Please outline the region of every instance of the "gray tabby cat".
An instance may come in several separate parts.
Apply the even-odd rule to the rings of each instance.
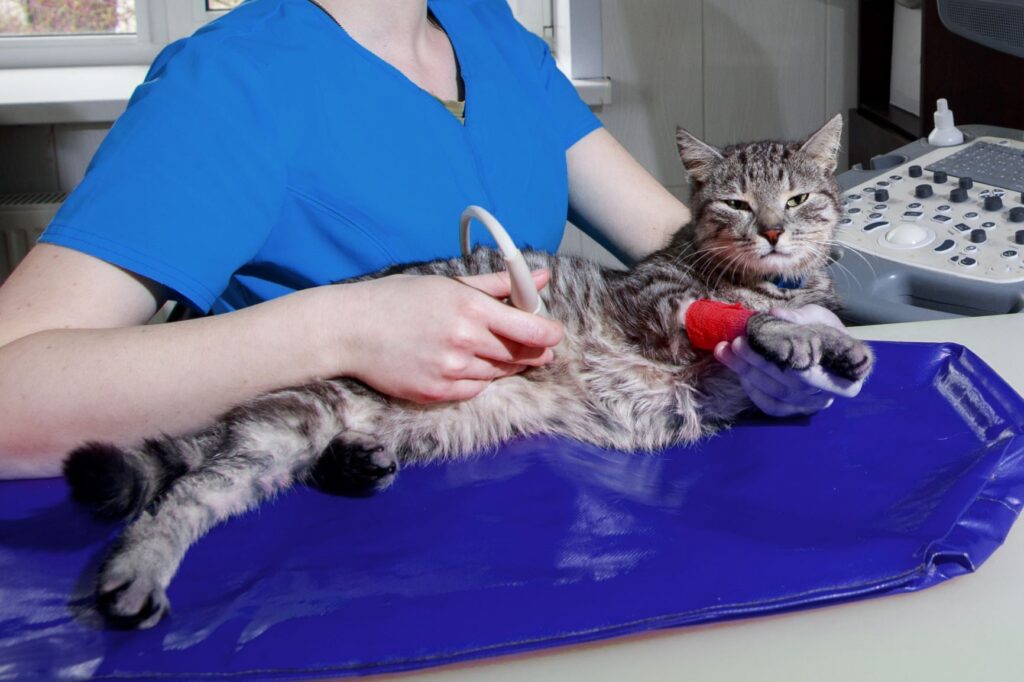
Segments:
[[[100,568],[97,588],[100,610],[115,627],[151,627],[169,607],[165,591],[188,547],[217,523],[247,510],[299,481],[342,493],[367,493],[387,487],[403,465],[468,456],[524,434],[553,434],[623,451],[652,451],[708,436],[751,406],[735,376],[706,353],[692,350],[682,325],[681,306],[699,297],[739,303],[758,311],[811,304],[835,307],[836,297],[825,270],[840,209],[833,176],[842,122],[838,115],[802,143],[760,142],[717,150],[679,129],[676,142],[692,184],[693,222],[680,230],[668,245],[624,273],[578,258],[531,252],[526,255],[531,268],[549,268],[552,280],[542,294],[550,314],[564,324],[565,336],[551,364],[496,381],[470,401],[422,406],[386,398],[354,380],[340,378],[269,393],[231,410],[205,430],[189,436],[154,438],[129,451],[94,442],[72,451],[64,467],[75,498],[110,516],[134,516]],[[836,374],[856,381],[867,375],[873,359],[867,346],[828,325],[797,325],[760,311],[747,324],[751,346],[781,367],[803,369],[817,363]],[[392,268],[373,277],[399,272],[447,277],[490,272],[503,267],[499,254],[478,248],[470,257]],[[780,278],[803,281],[795,289],[779,285]]]

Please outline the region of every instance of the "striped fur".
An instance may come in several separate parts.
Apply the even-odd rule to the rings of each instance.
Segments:
[[[840,126],[835,119],[803,144],[755,143],[716,150],[679,131],[680,154],[692,177],[694,218],[665,247],[624,273],[579,258],[527,252],[530,267],[550,269],[552,279],[542,295],[551,314],[563,323],[566,333],[551,364],[497,381],[470,401],[422,406],[388,399],[353,380],[338,379],[272,392],[232,410],[207,429],[191,436],[155,438],[127,452],[109,445],[88,444],[70,454],[65,470],[76,497],[108,513],[134,516],[99,572],[99,606],[113,625],[142,628],[155,624],[167,608],[165,590],[187,548],[216,523],[250,508],[298,481],[342,492],[374,491],[390,484],[401,465],[479,454],[520,435],[547,433],[624,451],[654,451],[711,434],[750,405],[732,374],[688,344],[680,313],[685,303],[700,298],[740,302],[758,311],[811,304],[834,306],[835,296],[824,269],[839,208],[831,174]],[[756,315],[751,342],[783,366],[823,362],[851,377],[861,377],[871,364],[867,349],[839,332],[801,328],[768,315]],[[480,248],[469,257],[393,268],[374,277],[399,272],[450,277],[491,272],[504,267],[499,254]],[[804,277],[804,287],[782,290],[770,281],[780,275]],[[798,207],[786,208],[786,199],[805,192],[810,196]],[[727,199],[747,201],[750,211],[735,210],[722,202]],[[776,230],[775,249],[762,234],[767,225]]]

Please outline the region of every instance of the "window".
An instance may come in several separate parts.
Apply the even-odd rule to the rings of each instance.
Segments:
[[[0,0],[0,36],[109,35],[136,34],[135,0]]]
[[[172,41],[190,34],[207,22],[240,4],[243,0],[0,0],[0,67],[77,66],[113,64],[149,64],[163,46]],[[585,57],[584,40],[569,41],[569,24],[583,24],[596,39],[597,55],[600,49],[600,0],[508,0],[515,15],[526,27],[561,49],[553,49],[565,71],[576,78],[592,76],[579,70],[580,65],[587,64],[586,70],[594,70],[593,60]]]

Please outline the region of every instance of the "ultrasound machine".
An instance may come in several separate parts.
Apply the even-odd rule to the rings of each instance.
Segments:
[[[922,139],[871,160],[872,169],[853,169],[838,176],[844,214],[839,223],[832,275],[843,302],[842,316],[849,324],[875,324],[1023,312],[1024,308],[1024,131],[980,125],[960,126],[965,141],[957,146],[937,147]]]
[[[944,100],[938,100],[935,114],[936,128],[930,136],[872,158],[866,169],[859,166],[839,175],[843,212],[837,233],[832,274],[843,303],[841,315],[847,324],[881,324],[1024,312],[1024,130],[981,125],[955,126]],[[936,0],[940,22],[953,34],[998,51],[1024,59],[1024,0]],[[898,35],[902,7],[919,6],[910,0],[897,0],[894,34],[893,97],[917,99],[918,83],[896,80],[901,65],[920,63],[920,28],[906,25]],[[904,53],[904,46],[913,42],[916,34],[918,54]],[[980,74],[978,78],[999,78],[999,74]],[[922,110],[934,102],[920,102]]]

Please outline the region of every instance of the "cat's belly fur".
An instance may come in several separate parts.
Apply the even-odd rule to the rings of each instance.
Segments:
[[[651,451],[682,442],[690,442],[715,429],[715,423],[732,417],[749,404],[736,382],[709,358],[682,366],[646,357],[625,339],[607,312],[605,273],[593,263],[533,252],[527,256],[532,268],[545,267],[552,272],[551,284],[542,293],[551,317],[563,323],[566,336],[555,350],[555,360],[545,366],[492,382],[484,391],[469,401],[424,406],[392,401],[373,404],[365,415],[347,423],[347,428],[377,437],[402,460],[413,461],[453,458],[488,449],[515,436],[544,433],[628,451]],[[503,267],[500,257],[489,251],[476,251],[472,258],[430,263],[404,270],[413,274],[460,276],[492,272]],[[710,398],[697,387],[701,379],[718,375],[715,398]]]

